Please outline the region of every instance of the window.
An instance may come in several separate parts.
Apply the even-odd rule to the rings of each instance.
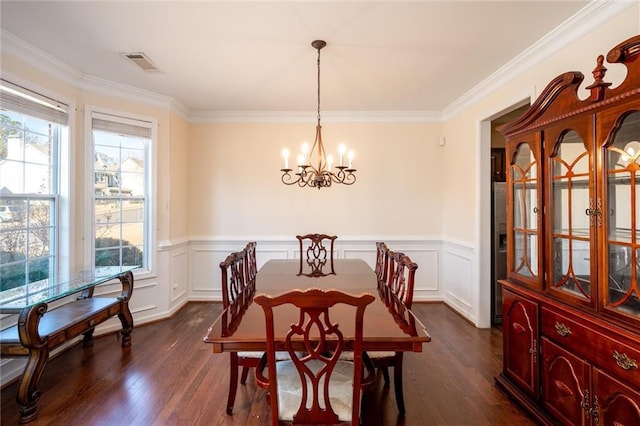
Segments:
[[[93,250],[94,267],[98,275],[107,274],[120,267],[133,266],[149,269],[150,226],[149,177],[153,122],[128,118],[89,110],[92,147],[92,198]]]
[[[59,271],[59,227],[61,161],[60,157],[61,145],[68,145],[68,106],[0,79],[0,289],[3,299],[24,296],[26,291],[37,290],[37,285],[55,277]]]

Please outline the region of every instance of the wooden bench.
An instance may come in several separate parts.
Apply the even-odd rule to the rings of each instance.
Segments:
[[[131,346],[131,334],[133,327],[133,319],[128,304],[133,288],[133,275],[131,271],[126,271],[109,278],[119,278],[122,285],[121,295],[117,297],[93,297],[93,291],[96,285],[106,281],[89,282],[74,291],[65,295],[83,292],[76,300],[49,310],[47,303],[42,302],[21,308],[0,308],[0,313],[18,313],[18,320],[15,325],[0,331],[0,354],[4,357],[29,357],[19,383],[17,401],[20,414],[20,423],[26,423],[35,419],[37,415],[37,404],[40,394],[38,387],[40,377],[48,360],[51,350],[80,335],[84,335],[83,346],[87,347],[93,345],[93,332],[97,325],[117,315],[121,322],[122,347]]]

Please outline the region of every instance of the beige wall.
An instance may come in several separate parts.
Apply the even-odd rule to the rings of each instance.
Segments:
[[[358,169],[356,183],[352,186],[337,185],[329,189],[287,187],[281,183],[282,149],[287,146],[295,159],[303,141],[312,142],[315,132],[314,123],[242,123],[212,124],[192,124],[192,141],[189,152],[189,232],[192,237],[221,236],[244,236],[251,238],[262,236],[293,236],[299,233],[324,232],[345,236],[439,236],[441,232],[441,207],[443,190],[446,184],[442,178],[442,150],[438,143],[442,128],[441,124],[409,123],[323,123],[323,139],[326,149],[336,157],[339,143],[344,143],[355,152],[354,167]],[[290,165],[297,164],[291,158]]]
[[[169,173],[165,173],[165,168],[160,168],[158,183],[162,182],[167,189],[167,194],[169,221],[168,239],[173,240],[180,240],[189,236],[188,223],[189,202],[188,197],[189,186],[188,181],[188,159],[190,140],[190,124],[179,115],[172,113],[170,117],[169,155],[165,166]]]
[[[489,144],[480,148],[480,122],[500,113],[515,104],[533,95],[538,95],[554,77],[568,71],[581,71],[585,76],[583,87],[589,85],[593,80],[591,72],[596,64],[596,57],[607,52],[621,41],[640,33],[640,7],[636,5],[601,26],[537,65],[529,67],[526,71],[507,82],[497,90],[446,120],[443,131],[447,138],[447,144],[444,150],[443,178],[447,183],[447,195],[443,204],[443,223],[442,234],[448,238],[467,242],[473,246],[477,240],[479,228],[478,224],[479,208],[481,202],[479,178],[479,162],[475,160],[480,155],[489,158]],[[618,83],[625,77],[618,65],[606,65],[609,69],[606,80]],[[586,96],[586,90],[579,95]]]

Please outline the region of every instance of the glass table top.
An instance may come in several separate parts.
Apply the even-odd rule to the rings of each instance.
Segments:
[[[138,266],[130,267],[117,267],[101,268],[97,270],[83,270],[76,273],[69,279],[46,279],[33,282],[23,286],[5,290],[0,293],[0,310],[6,313],[13,311],[17,312],[22,309],[30,307],[38,303],[48,303],[110,281],[116,278],[125,272],[133,270],[138,268]]]

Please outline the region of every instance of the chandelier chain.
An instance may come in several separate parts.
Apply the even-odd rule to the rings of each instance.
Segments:
[[[319,126],[320,124],[321,117],[320,112],[320,61],[321,47],[316,50],[318,51],[317,64],[317,122]]]

